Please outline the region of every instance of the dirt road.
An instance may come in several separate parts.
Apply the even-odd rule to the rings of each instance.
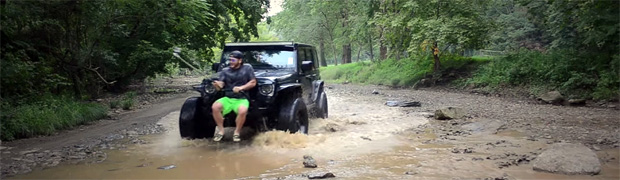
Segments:
[[[329,172],[340,178],[349,179],[401,179],[420,178],[443,179],[455,178],[474,179],[478,178],[511,179],[619,179],[619,133],[618,108],[565,107],[539,104],[531,100],[490,97],[472,94],[424,90],[391,89],[387,87],[333,84],[328,86],[328,94],[330,115],[329,119],[311,119],[310,135],[290,134],[277,131],[257,134],[239,143],[226,142],[216,143],[206,140],[181,140],[178,133],[178,111],[184,99],[198,93],[183,93],[172,96],[145,109],[114,116],[116,120],[107,120],[54,136],[15,141],[2,144],[2,167],[3,177],[21,174],[13,177],[28,179],[106,178],[139,179],[169,178],[232,179],[304,179]],[[602,165],[602,171],[596,176],[550,174],[532,170],[531,162],[549,145],[558,142],[582,143],[595,151]],[[467,116],[459,119],[444,121],[428,118],[435,110],[447,106],[459,107],[465,110]],[[389,100],[404,100],[421,102],[421,107],[388,107],[383,104]],[[313,169],[303,168],[303,155],[311,155],[316,159],[318,167]]]

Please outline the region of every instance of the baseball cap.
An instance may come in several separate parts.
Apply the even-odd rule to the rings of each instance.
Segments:
[[[243,53],[239,51],[235,50],[236,51],[233,51],[228,55],[238,59],[243,59]]]

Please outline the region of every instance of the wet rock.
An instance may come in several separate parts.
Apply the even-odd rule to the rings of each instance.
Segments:
[[[435,115],[432,113],[426,112],[421,113],[419,114],[426,118],[433,118]]]
[[[127,131],[126,134],[128,136],[137,136],[138,134],[138,132],[134,131]]]
[[[39,149],[33,149],[29,150],[21,151],[19,154],[23,156],[24,155],[31,154],[39,151]]]
[[[541,95],[540,98],[542,100],[547,103],[552,104],[559,104],[563,102],[564,100],[563,96],[562,95],[559,91],[552,91]]]
[[[166,170],[172,169],[177,167],[177,166],[173,164],[171,165],[167,165],[158,167],[157,169]]]
[[[482,119],[475,122],[463,125],[461,127],[466,130],[477,133],[495,133],[506,127],[506,123],[498,120],[486,119]]]
[[[368,137],[364,136],[359,137],[365,140],[372,141],[372,139]]]
[[[456,107],[448,107],[446,108],[440,109],[435,111],[435,119],[442,120],[456,119],[464,117],[466,114],[464,110],[460,108]]]
[[[378,94],[380,93],[376,90],[373,90],[371,94]]]
[[[107,170],[111,172],[113,171],[117,171],[122,169],[120,168],[116,168],[112,169]]]
[[[318,167],[316,163],[316,162],[312,156],[308,155],[304,155],[303,157],[304,159],[303,164],[305,168],[314,168]]]
[[[152,165],[152,162],[150,162],[148,163],[141,164],[137,166],[135,167],[146,167]]]
[[[368,124],[366,122],[358,121],[352,121],[348,122],[350,124],[357,125],[361,125]]]
[[[569,105],[574,106],[582,106],[586,104],[586,100],[584,99],[569,99],[568,102]]]
[[[329,173],[318,173],[310,174],[308,175],[308,179],[320,179],[333,178],[337,177],[332,173],[328,172]]]
[[[340,131],[343,129],[337,124],[333,123],[329,123],[325,125],[324,129],[329,132],[335,132]]]
[[[390,107],[420,107],[421,105],[421,103],[416,101],[386,101],[385,105],[389,106]]]
[[[466,148],[462,149],[458,148],[455,148],[450,152],[455,153],[473,153],[473,148]]]
[[[475,157],[471,159],[473,160],[471,161],[483,161],[484,159],[485,158]]]
[[[420,174],[418,172],[414,171],[408,171],[403,174],[408,175],[415,175]]]
[[[592,150],[581,144],[558,143],[553,145],[541,153],[533,162],[533,170],[564,174],[580,174],[595,175],[601,172],[601,164],[596,154]]]

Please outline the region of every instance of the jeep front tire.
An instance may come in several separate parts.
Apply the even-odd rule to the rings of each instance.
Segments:
[[[305,104],[301,98],[295,98],[295,99],[287,101],[281,106],[278,118],[277,128],[278,130],[287,131],[291,133],[295,133],[300,132],[304,134],[308,134],[308,115],[307,108]]]

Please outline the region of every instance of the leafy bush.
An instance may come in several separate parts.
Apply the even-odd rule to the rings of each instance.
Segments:
[[[115,109],[115,108],[119,107],[120,103],[121,104],[119,100],[116,100],[109,102],[109,106],[111,109]]]
[[[129,91],[131,92],[126,93],[124,97],[120,102],[121,107],[125,110],[129,110],[133,107],[134,103],[134,99],[137,95],[137,93],[133,91]]]
[[[529,86],[534,94],[538,94],[545,90],[558,90],[570,97],[604,99],[608,99],[617,98],[620,81],[618,77],[618,69],[620,66],[620,58],[617,56],[610,60],[604,56],[600,57],[593,55],[580,55],[574,52],[558,50],[546,53],[531,51],[522,51],[513,53],[501,58],[492,61],[478,70],[472,78],[467,81],[468,84],[474,84],[478,86],[487,86],[493,88],[504,86]]]
[[[134,104],[134,100],[132,99],[126,99],[121,101],[121,105],[122,109],[126,110],[130,110],[131,108]]]
[[[321,75],[323,79],[333,82],[341,82],[348,81],[358,83],[364,83],[402,87],[411,86],[421,79],[430,74],[432,74],[433,63],[432,56],[418,56],[399,60],[389,59],[372,63],[362,62],[346,64],[335,66],[330,66],[321,68]],[[490,59],[480,59],[476,60],[460,56],[452,55],[443,56],[442,64],[444,68],[453,69],[460,69],[468,65],[488,62]]]
[[[107,108],[101,104],[80,102],[68,97],[62,96],[56,97],[50,96],[48,97],[43,97],[42,100],[35,103],[21,105],[16,107],[11,107],[7,104],[2,104],[2,114],[0,117],[2,121],[0,138],[3,140],[12,140],[18,138],[22,138],[31,137],[39,135],[49,135],[58,130],[66,129],[95,120],[105,117],[107,114]]]

